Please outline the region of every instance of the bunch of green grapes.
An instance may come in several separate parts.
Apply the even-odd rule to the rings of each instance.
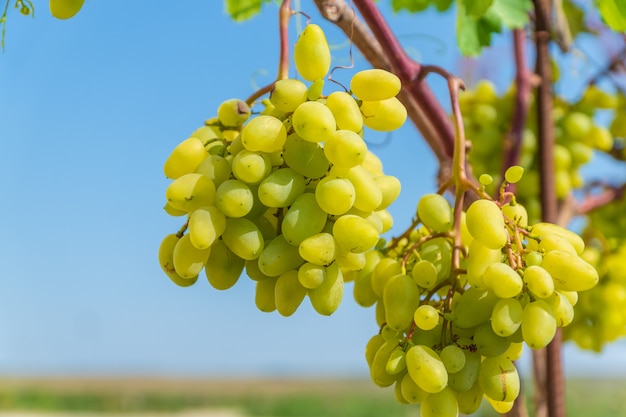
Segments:
[[[606,92],[593,85],[589,85],[578,101],[570,103],[555,95],[553,113],[555,129],[554,166],[555,190],[557,198],[562,200],[575,189],[580,188],[585,184],[579,169],[592,159],[594,151],[609,152],[614,148],[614,138],[611,130],[598,124],[594,118],[600,111],[615,110],[618,103],[617,97]],[[513,88],[499,97],[494,86],[488,81],[482,80],[473,89],[460,94],[460,103],[463,114],[467,137],[471,140],[472,149],[469,155],[469,161],[476,172],[486,173],[496,179],[496,184],[500,182],[502,169],[502,160],[506,136],[510,130],[513,113],[515,92]],[[536,220],[540,218],[537,130],[535,104],[532,100],[526,127],[523,134],[522,149],[519,164],[525,168],[525,175],[517,187],[518,198],[526,207],[531,219]],[[493,194],[498,190],[493,188],[488,190]]]
[[[369,151],[362,137],[365,126],[377,131],[389,131],[399,128],[407,118],[406,110],[396,97],[401,87],[399,78],[386,71],[374,69],[357,72],[351,79],[350,92],[339,91],[323,96],[323,80],[330,68],[330,49],[320,26],[309,24],[295,43],[294,60],[299,75],[311,84],[292,78],[276,81],[262,112],[253,115],[247,103],[237,99],[225,100],[217,110],[217,115],[176,147],[165,162],[164,173],[172,181],[166,189],[166,210],[170,215],[185,217],[186,222],[179,232],[165,237],[159,251],[159,261],[166,274],[178,285],[190,286],[203,271],[212,287],[222,290],[232,287],[243,273],[256,282],[255,305],[264,312],[278,311],[283,316],[293,315],[306,296],[319,314],[330,315],[339,307],[349,272],[361,269],[366,261],[365,253],[378,243],[381,235],[392,227],[392,218],[386,209],[399,195],[400,183],[397,178],[384,174],[381,161]]]
[[[571,324],[578,293],[592,288],[598,281],[598,275],[593,266],[581,257],[585,246],[581,237],[567,229],[548,223],[529,224],[526,209],[511,196],[503,192],[499,200],[479,199],[472,203],[463,215],[455,219],[454,212],[447,200],[440,194],[426,194],[418,203],[416,221],[400,238],[391,240],[386,248],[367,252],[365,267],[354,275],[354,298],[363,306],[375,306],[379,332],[370,339],[365,350],[372,381],[382,387],[394,386],[396,399],[402,403],[420,404],[422,416],[444,417],[475,413],[484,398],[500,413],[509,411],[519,393],[520,379],[513,361],[520,357],[524,343],[533,349],[543,348],[554,339],[557,328]],[[507,171],[507,183],[518,182],[523,169],[515,167]]]

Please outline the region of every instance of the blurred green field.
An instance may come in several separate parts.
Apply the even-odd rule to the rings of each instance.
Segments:
[[[267,417],[419,417],[418,406],[402,406],[394,401],[392,389],[379,389],[367,380],[246,379],[234,380],[147,379],[137,378],[114,379],[96,378],[17,379],[13,378],[0,378],[0,416],[9,411],[40,411],[67,415],[71,413],[138,414],[152,413],[164,415],[192,410],[223,409],[232,410],[243,416]],[[626,379],[569,379],[566,388],[569,417],[626,417],[626,408],[623,403],[626,392]],[[476,416],[486,417],[498,415],[486,405]]]

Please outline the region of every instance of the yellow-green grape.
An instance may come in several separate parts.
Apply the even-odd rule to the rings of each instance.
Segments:
[[[167,276],[177,285],[183,287],[187,287],[194,284],[197,280],[197,275],[190,278],[185,278],[181,276],[176,272],[173,259],[174,249],[180,238],[175,234],[170,234],[165,236],[160,245],[158,253],[159,264]]]
[[[544,222],[533,224],[531,231],[533,234],[541,236],[553,234],[561,237],[568,241],[573,246],[579,256],[582,253],[585,247],[584,240],[580,236],[573,232],[555,224]]]
[[[234,177],[247,184],[259,184],[269,173],[272,167],[271,161],[266,153],[259,152],[255,152],[244,150],[235,155],[232,162],[232,170]]]
[[[224,181],[216,190],[215,204],[226,216],[235,218],[245,216],[252,210],[254,203],[254,196],[250,187],[241,181],[232,179]]]
[[[292,112],[301,104],[307,100],[307,86],[302,81],[295,79],[283,79],[276,81],[270,95],[270,102],[280,111],[288,113]]]
[[[248,122],[243,128],[241,132],[241,142],[245,149],[249,151],[270,153],[282,150],[287,138],[287,132],[283,123],[278,119],[274,117],[265,115],[259,115]]]
[[[294,246],[298,246],[306,238],[321,232],[326,224],[327,220],[327,213],[318,205],[315,194],[310,193],[304,193],[297,198],[289,208],[284,216],[281,225],[282,234],[287,241]]]
[[[368,212],[377,209],[382,203],[382,191],[377,186],[371,174],[362,166],[358,165],[351,168],[345,173],[345,177],[351,182],[355,190],[355,194],[354,207],[361,211]]]
[[[387,325],[392,329],[401,331],[408,328],[413,321],[413,315],[415,310],[419,304],[419,290],[409,275],[399,274],[389,279],[384,288],[383,295],[383,299],[385,306],[385,315]]]
[[[414,404],[418,404],[422,402],[429,394],[418,386],[413,380],[409,374],[405,373],[400,382],[401,386],[401,391],[402,395],[409,403]]]
[[[429,290],[433,288],[436,284],[438,280],[437,271],[436,267],[434,266],[432,262],[425,260],[420,260],[414,265],[411,273],[414,281],[419,286]]]
[[[335,242],[333,236],[329,233],[318,233],[303,240],[299,245],[298,249],[301,257],[308,262],[319,265],[329,265],[335,258]]]
[[[256,281],[255,294],[255,304],[258,309],[263,312],[272,312],[277,309],[276,304],[275,290],[278,277],[273,277],[265,279]]]
[[[298,248],[288,243],[282,235],[279,235],[266,244],[258,259],[259,268],[262,273],[268,276],[278,276],[288,271],[297,269],[303,262],[298,252]]]
[[[604,152],[610,152],[613,148],[613,137],[608,129],[604,127],[596,125],[593,125],[591,129],[585,137],[584,140],[586,144],[594,148]]]
[[[221,236],[226,226],[226,217],[217,207],[211,206],[207,206],[194,210],[189,216],[188,227],[191,243],[198,249],[204,249],[208,248],[214,243],[217,238]]]
[[[195,172],[203,175],[211,179],[216,187],[220,185],[229,178],[232,171],[230,162],[224,157],[217,155],[208,155],[198,166],[195,171]]]
[[[485,199],[481,199],[473,202],[466,211],[466,223],[469,231],[473,238],[479,241],[485,246],[491,249],[500,249],[504,247],[509,239],[505,227],[504,218],[500,209],[495,202]]]
[[[401,182],[397,177],[389,175],[382,175],[378,176],[374,176],[373,179],[377,187],[381,190],[382,200],[380,204],[376,209],[380,214],[380,211],[385,209],[391,205],[395,201],[399,195],[401,191]]]
[[[332,229],[335,238],[339,246],[348,251],[355,252],[364,252],[372,247],[378,242],[379,236],[378,231],[366,220],[359,216],[346,214],[339,217],[335,222]]]
[[[230,288],[237,282],[243,271],[246,261],[239,257],[229,250],[222,240],[218,240],[211,246],[211,252],[205,266],[205,273],[208,281],[213,288],[220,290],[225,290]]]
[[[387,373],[392,374],[398,374],[404,371],[406,368],[405,351],[398,345],[391,353],[388,360],[386,365],[386,369]]]
[[[372,130],[381,131],[392,131],[401,127],[407,119],[407,111],[403,104],[395,97],[389,99],[377,101],[363,101],[360,106],[364,124]]]
[[[343,297],[344,285],[343,277],[340,269],[335,262],[326,268],[326,275],[325,279],[321,285],[314,289],[310,289],[308,293],[311,304],[315,310],[322,315],[330,315],[337,310]]]
[[[359,271],[365,266],[366,262],[366,258],[365,253],[360,252],[358,253],[347,251],[340,247],[336,245],[335,259],[344,274],[344,279],[346,282],[353,279],[356,276],[353,274],[349,274],[349,276],[346,276],[347,272],[354,272]]]
[[[494,400],[507,402],[515,400],[519,394],[520,388],[520,379],[516,368],[512,361],[502,356],[486,358],[482,362],[479,373],[479,383],[485,395]]]
[[[384,288],[391,277],[402,273],[402,264],[395,259],[385,257],[378,262],[372,271],[371,282],[372,289],[379,298],[383,298]]]
[[[522,355],[524,348],[524,344],[521,342],[517,343],[511,343],[509,347],[505,353],[502,355],[512,361],[518,360]]]
[[[361,165],[367,170],[370,174],[375,176],[384,175],[382,161],[373,153],[368,150],[365,160]]]
[[[338,129],[351,131],[357,133],[361,132],[363,127],[363,117],[356,101],[349,93],[338,91],[330,94],[326,99],[326,105],[331,111],[336,121]]]
[[[449,203],[441,194],[431,193],[421,197],[418,203],[417,212],[419,219],[425,226],[433,232],[442,232],[450,230],[452,223],[452,211]]]
[[[400,404],[410,404],[408,400],[403,396],[401,389],[401,380],[399,379],[395,381],[394,386],[394,397],[396,401]],[[406,372],[402,373],[405,374]]]
[[[554,280],[556,290],[573,291],[582,291],[590,289],[598,283],[599,277],[597,270],[590,264],[578,256],[566,251],[558,250],[552,250],[544,255],[541,266],[551,275]]]
[[[369,307],[375,304],[379,298],[373,290],[372,285],[372,273],[377,264],[382,258],[382,254],[378,251],[370,251],[365,253],[365,264],[361,270],[357,274],[354,280],[353,293],[354,298],[357,303],[358,304],[363,307]]]
[[[399,374],[389,374],[386,369],[389,358],[393,351],[399,346],[399,339],[392,339],[384,342],[377,350],[371,365],[370,368],[370,377],[375,384],[380,387],[386,387],[390,386],[400,378]]]
[[[476,347],[478,353],[485,357],[493,357],[502,355],[507,350],[511,343],[508,338],[497,335],[492,328],[490,323],[487,322],[480,325],[474,330],[473,341]]]
[[[332,113],[323,103],[315,101],[307,101],[297,107],[292,116],[292,121],[293,127],[297,135],[303,139],[310,142],[324,142],[332,133],[336,131],[336,122]]]
[[[521,166],[510,166],[505,172],[505,179],[508,183],[512,184],[516,183],[520,181],[522,177],[524,172],[524,168]]]
[[[501,262],[502,255],[500,249],[491,249],[484,245],[479,240],[473,240],[470,245],[466,264],[468,284],[477,289],[482,289],[486,288],[484,280],[484,273],[487,268],[492,265]]]
[[[325,77],[330,68],[331,58],[330,50],[323,30],[317,24],[308,24],[298,38],[294,48],[294,61],[298,72],[305,80],[313,82],[321,78]]]
[[[588,115],[581,112],[571,112],[564,117],[562,121],[564,133],[568,140],[575,141],[581,141],[589,132],[593,125],[593,121]]]
[[[209,178],[200,174],[194,173],[189,173],[181,176],[174,180],[167,188],[165,193],[166,199],[170,206],[178,210],[189,212],[201,207],[214,204],[215,194],[215,186]]]
[[[501,298],[509,298],[514,297],[520,294],[523,288],[523,281],[521,276],[507,264],[501,263],[495,263],[486,268],[483,276],[483,280],[486,287],[490,289],[496,295]]]
[[[246,274],[251,280],[255,281],[259,281],[271,278],[270,277],[262,273],[259,267],[258,262],[258,258],[253,260],[245,260],[245,270]]]
[[[532,266],[540,266],[543,260],[543,255],[537,251],[532,251],[528,252],[524,258],[524,261],[527,267]]]
[[[305,177],[315,179],[323,177],[329,169],[330,165],[320,144],[306,141],[294,134],[288,136],[284,149],[283,156],[285,163],[292,169]]]
[[[558,292],[554,292],[551,296],[546,299],[545,300],[552,309],[553,314],[555,318],[557,327],[564,327],[568,325],[573,321],[574,315],[574,308],[568,298]]]
[[[469,232],[466,222],[466,213],[464,210],[461,214],[461,226],[460,230],[461,236],[461,240],[462,244],[466,247],[469,247],[474,240],[474,239]]]
[[[302,286],[308,289],[314,289],[320,286],[323,282],[325,278],[326,274],[326,270],[324,266],[314,264],[309,262],[304,262],[298,269],[298,280]]]
[[[438,282],[449,278],[451,265],[452,247],[450,240],[444,237],[439,237],[430,239],[422,244],[419,250],[419,254],[422,259],[430,261],[436,267],[438,276]]]
[[[382,69],[368,69],[356,73],[352,78],[350,84],[350,89],[355,96],[364,101],[377,101],[389,99],[396,96],[400,92],[401,86],[400,79],[394,74]]]
[[[177,145],[167,159],[164,165],[164,173],[167,178],[175,179],[185,174],[192,173],[197,169],[200,164],[208,155],[201,140],[191,137]]]
[[[557,324],[551,308],[544,300],[537,300],[528,303],[524,308],[521,327],[523,340],[531,349],[540,349],[548,345],[552,340],[556,332]]]
[[[366,345],[365,352],[365,356],[368,367],[371,367],[374,360],[376,354],[380,348],[385,342],[386,340],[381,333],[377,333],[369,339]]]
[[[307,293],[307,289],[301,285],[298,279],[298,272],[295,270],[289,270],[278,277],[275,286],[275,302],[277,311],[283,316],[287,317],[293,314],[301,304]]]
[[[220,132],[219,127],[205,125],[200,127],[193,131],[190,137],[194,137],[200,140],[205,143],[212,140],[219,138]]]
[[[348,130],[338,130],[327,137],[324,146],[324,152],[329,162],[340,167],[350,168],[360,164],[364,161],[367,151],[367,146],[364,140],[355,132]]]
[[[577,256],[576,249],[566,240],[558,235],[552,234],[548,234],[541,237],[541,241],[537,244],[536,249],[542,253],[546,253],[555,250],[561,250],[570,253],[575,256]],[[527,248],[535,248],[536,241],[530,240],[529,245],[528,243]]]
[[[431,394],[440,392],[446,388],[448,380],[448,374],[443,363],[435,351],[427,346],[421,345],[415,345],[408,350],[406,354],[406,361],[408,373],[416,384],[425,391]]]
[[[308,87],[307,92],[307,99],[311,101],[312,101],[316,100],[320,98],[323,92],[324,82],[324,80],[325,79],[321,78],[316,80]]]
[[[165,203],[164,208],[165,212],[171,216],[182,216],[186,214],[188,214],[184,211],[173,208],[167,201],[166,204]]]
[[[478,375],[481,364],[481,355],[477,352],[471,352],[468,347],[463,347],[462,349],[465,356],[465,364],[461,370],[455,373],[449,375],[448,386],[458,392],[462,392],[470,390],[478,382]],[[470,343],[471,339],[469,339]]]
[[[461,295],[453,311],[454,319],[454,324],[461,329],[467,329],[488,321],[490,319],[493,308],[500,299],[489,290],[482,290],[469,288]]]
[[[528,226],[528,215],[526,210],[524,206],[520,204],[514,204],[508,203],[502,206],[502,213],[506,219],[510,220],[513,224],[509,226],[511,230],[515,230],[515,226],[514,228],[513,225],[521,227],[525,227]]]
[[[266,207],[286,207],[291,205],[298,197],[304,193],[305,189],[305,180],[301,175],[289,168],[280,168],[267,176],[260,184],[258,188],[258,198]]]
[[[457,397],[459,412],[465,415],[470,415],[475,413],[480,408],[484,394],[483,391],[478,382],[476,382],[470,389],[465,391],[457,392]]]
[[[493,178],[491,175],[487,174],[481,174],[479,177],[479,183],[484,186],[488,186],[492,184],[493,182]]]
[[[53,16],[58,19],[68,19],[72,17],[78,13],[84,4],[84,0],[50,0],[49,5],[50,11]]]
[[[227,218],[226,227],[222,236],[223,241],[228,247],[232,251],[238,256],[246,260],[250,260],[258,258],[264,249],[264,239],[258,227],[251,221],[245,218]]]
[[[455,345],[448,345],[442,349],[440,353],[440,357],[446,369],[449,374],[453,374],[459,372],[465,366],[466,360],[465,354],[463,350],[459,347]]]
[[[217,117],[221,124],[228,127],[237,127],[243,125],[246,120],[251,116],[251,110],[245,101],[232,98],[234,99],[229,99],[223,102],[218,106]]]
[[[430,305],[426,304],[420,306],[414,310],[413,319],[418,328],[425,330],[430,330],[434,328],[438,325],[439,321],[439,314],[437,309]]]
[[[210,254],[211,248],[201,249],[196,248],[191,242],[189,235],[188,233],[179,239],[174,248],[173,255],[173,263],[176,273],[180,276],[188,279],[197,277],[204,266]]]
[[[498,401],[494,400],[487,396],[485,396],[488,402],[497,413],[501,414],[505,414],[509,412],[512,408],[514,404],[514,401]]]
[[[452,390],[446,387],[441,391],[427,396],[422,402],[420,406],[420,417],[458,417],[459,413],[459,407],[456,393]]]
[[[345,178],[325,177],[318,184],[315,190],[315,198],[320,207],[327,213],[334,215],[341,215],[349,211],[352,207],[356,198],[356,193],[355,188],[351,181]]]
[[[491,317],[491,325],[494,332],[501,337],[506,337],[515,333],[521,325],[522,319],[523,308],[520,302],[514,298],[506,298],[498,301],[498,303],[494,306]]]

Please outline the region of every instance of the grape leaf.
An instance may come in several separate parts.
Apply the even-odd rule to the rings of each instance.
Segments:
[[[604,21],[612,30],[619,31],[626,31],[626,0],[597,0],[596,2],[600,13]]]
[[[259,13],[261,9],[263,3],[269,2],[271,0],[224,0],[226,12],[230,15],[232,19],[238,22],[246,20],[250,18]]]
[[[590,30],[586,25],[584,19],[585,15],[583,10],[576,4],[570,0],[564,0],[562,4],[563,4],[563,10],[567,19],[568,24],[572,37],[574,38],[580,33],[589,32]]]
[[[391,5],[394,11],[398,12],[402,10],[406,10],[412,13],[419,12],[425,10],[429,6],[430,0],[392,0]]]
[[[498,15],[505,26],[510,29],[517,28],[521,28],[529,21],[529,12],[533,9],[532,0],[495,0],[490,10]]]
[[[493,4],[494,0],[460,0],[464,6],[468,16],[476,17],[478,18],[485,14],[491,5]]]

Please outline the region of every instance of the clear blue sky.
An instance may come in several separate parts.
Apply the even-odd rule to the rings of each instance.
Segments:
[[[161,167],[172,148],[214,113],[221,100],[246,96],[273,78],[278,57],[277,7],[272,4],[253,20],[237,25],[225,15],[221,1],[157,2],[89,1],[76,18],[63,22],[50,18],[46,1],[35,1],[36,19],[9,14],[5,52],[0,57],[0,175],[3,203],[0,207],[0,374],[64,374],[73,373],[185,375],[208,376],[296,374],[317,375],[368,375],[363,353],[366,341],[376,332],[373,310],[355,306],[349,285],[341,308],[330,318],[317,315],[306,301],[292,318],[259,312],[254,305],[254,285],[245,277],[228,292],[213,290],[204,279],[187,289],[175,287],[161,271],[155,255],[163,235],[176,231],[182,222],[163,213],[164,193],[167,183]],[[391,210],[399,230],[409,223],[419,195],[434,190],[436,165],[411,125],[392,135],[386,147],[374,148],[384,162],[386,172],[403,180],[403,193]],[[394,16],[383,6],[406,46],[421,59],[461,73],[454,49],[453,18],[448,15]],[[570,350],[565,355],[573,372],[593,368],[626,369],[624,362]],[[334,50],[336,64],[346,64],[348,53],[341,32],[325,23],[311,4],[304,2],[314,22],[325,25],[330,42],[342,46]],[[502,68],[499,78],[510,78],[511,68]],[[370,135],[374,144],[386,138]],[[357,67],[366,65],[357,55]]]

